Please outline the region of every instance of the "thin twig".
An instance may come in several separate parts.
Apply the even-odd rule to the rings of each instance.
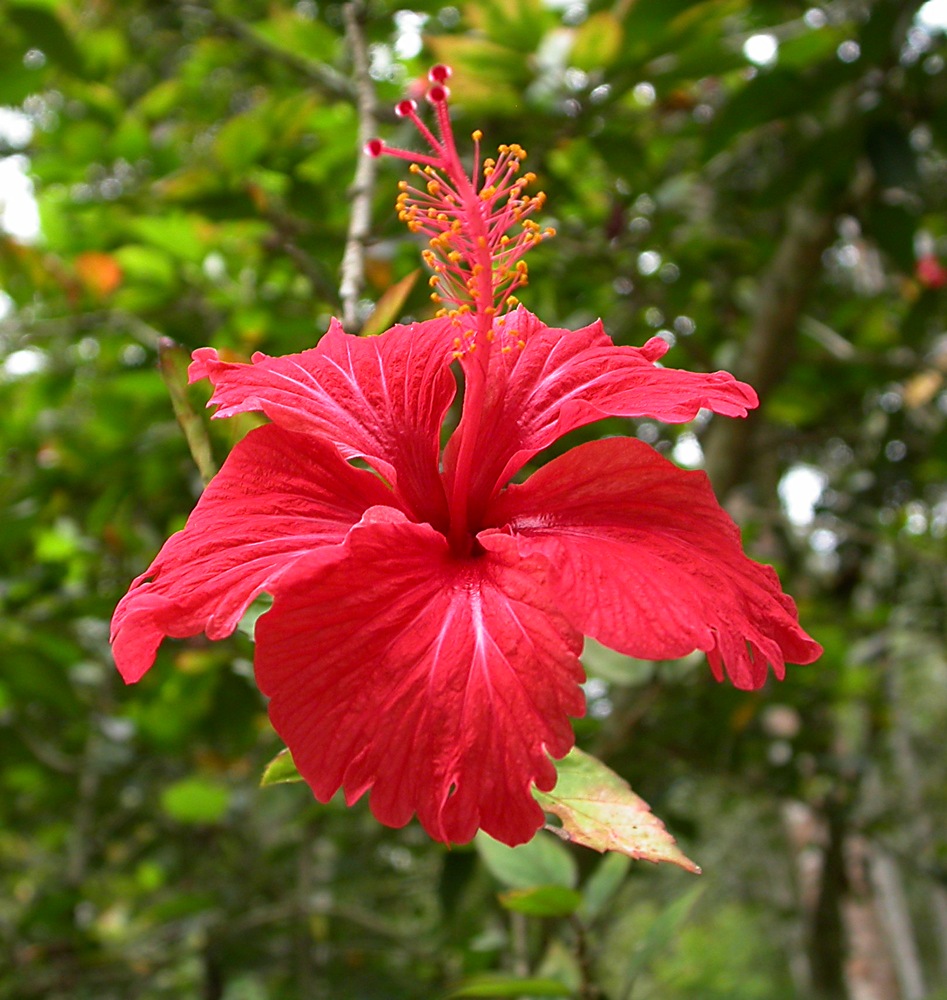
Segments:
[[[18,313],[0,323],[0,340],[9,339],[14,342],[33,343],[86,333],[99,333],[104,330],[113,333],[125,333],[133,337],[148,349],[157,350],[162,333],[135,315],[121,310],[102,310],[83,313],[74,313],[56,317],[30,318]]]
[[[346,244],[341,267],[340,297],[342,302],[343,324],[348,331],[354,332],[358,325],[358,299],[365,285],[364,263],[365,247],[370,231],[372,198],[376,173],[375,159],[361,153],[364,146],[377,130],[377,119],[374,89],[369,72],[369,61],[361,20],[364,13],[362,0],[350,0],[343,8],[347,39],[351,52],[359,122],[358,135],[359,157],[353,184],[349,192],[352,206]]]
[[[595,972],[592,956],[590,951],[587,931],[585,926],[578,916],[572,915],[569,920],[575,935],[575,955],[581,977],[581,983],[579,991],[579,1000],[599,1000],[601,993],[595,981]]]
[[[298,237],[306,234],[308,228],[298,219],[291,216],[278,206],[272,204],[266,206],[262,211],[263,216],[273,227],[273,231],[264,244],[266,248],[278,250],[290,258],[299,270],[309,281],[314,291],[334,308],[340,305],[337,290],[327,273],[323,273],[322,265],[299,245]]]

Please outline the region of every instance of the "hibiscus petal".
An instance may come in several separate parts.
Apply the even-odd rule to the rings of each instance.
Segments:
[[[725,372],[701,373],[658,367],[654,363],[667,351],[667,343],[654,337],[641,348],[614,345],[599,321],[577,331],[546,327],[537,317],[520,307],[497,322],[497,344],[513,347],[507,351],[494,349],[491,354],[485,408],[477,432],[477,453],[482,456],[471,489],[471,509],[475,518],[494,491],[508,481],[529,459],[569,431],[607,416],[646,417],[668,423],[680,423],[693,419],[702,407],[727,416],[743,416],[759,402],[753,389]],[[445,453],[445,468],[452,473],[460,434],[467,430],[462,423]]]
[[[466,842],[480,828],[510,845],[528,840],[544,821],[542,811],[530,794],[531,784],[548,791],[557,779],[549,756],[562,757],[574,743],[569,717],[583,714],[582,669],[577,657],[582,639],[551,603],[545,580],[550,570],[542,556],[459,559],[452,555],[443,536],[426,525],[410,522],[390,510],[370,513],[347,537],[345,559],[328,564],[301,562],[281,584],[271,610],[258,622],[256,668],[259,687],[271,697],[270,717],[317,798],[326,802],[342,786],[350,803],[371,788],[371,809],[382,823],[402,827],[414,812],[430,835],[446,842]]]
[[[330,444],[270,425],[252,431],[237,446],[204,492],[182,531],[169,538],[147,571],[137,578],[117,607],[112,620],[113,657],[126,682],[135,682],[151,667],[158,647],[165,636],[181,638],[204,632],[213,640],[230,634],[249,605],[260,592],[271,587],[298,558],[316,548],[338,545],[368,507],[392,502],[390,490],[374,474],[351,467]]]
[[[418,519],[443,524],[446,507],[438,470],[440,429],[457,387],[450,371],[452,332],[448,319],[395,327],[380,336],[363,338],[346,334],[336,319],[314,349],[277,358],[255,353],[251,364],[225,363],[211,347],[195,350],[189,373],[191,382],[208,377],[216,387],[208,405],[217,405],[216,418],[248,411],[262,411],[274,422],[290,430],[320,436],[334,443],[346,458],[362,457],[395,486],[401,498]]]
[[[799,626],[794,602],[782,592],[773,568],[750,561],[741,549],[739,530],[717,503],[705,473],[682,471],[641,441],[615,438],[584,444],[545,465],[522,485],[513,485],[492,504],[487,517],[498,528],[483,533],[479,539],[491,552],[543,553],[559,573],[551,581],[561,605],[579,629],[620,652],[646,659],[676,658],[697,649],[705,651],[718,680],[725,670],[738,688],[757,688],[765,681],[768,663],[782,679],[785,662],[812,663],[822,650]]]

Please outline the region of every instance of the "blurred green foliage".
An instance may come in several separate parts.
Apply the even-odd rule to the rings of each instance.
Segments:
[[[762,391],[759,418],[672,428],[610,420],[572,436],[632,432],[686,464],[705,459],[756,557],[775,563],[826,657],[753,695],[714,685],[703,662],[638,663],[589,646],[589,717],[578,725],[580,741],[629,779],[707,872],[695,891],[691,875],[572,850],[541,834],[532,867],[482,844],[445,851],[418,830],[379,828],[363,804],[318,806],[300,784],[258,788],[260,773],[279,748],[252,680],[250,640],[167,642],[155,667],[137,687],[124,689],[109,660],[108,621],[117,599],[189,512],[202,486],[175,412],[192,414],[219,465],[248,422],[199,419],[208,389],[176,385],[174,407],[158,367],[160,338],[172,339],[166,377],[190,349],[209,344],[238,358],[308,348],[341,309],[338,287],[358,154],[358,113],[342,5],[311,0],[8,0],[0,9],[1,175],[31,178],[41,226],[32,236],[22,192],[0,216],[0,997],[21,1000],[334,998],[558,995],[615,1000],[847,996],[853,901],[906,921],[927,987],[945,989],[945,928],[927,916],[947,873],[944,772],[947,491],[946,291],[947,83],[945,34],[916,19],[920,2],[833,0],[820,6],[777,0],[474,1],[454,7],[420,0],[409,9],[381,0],[357,8],[387,140],[414,141],[386,110],[436,59],[451,62],[458,130],[526,146],[560,237],[537,253],[523,301],[548,323],[575,327],[601,315],[615,340],[638,344],[656,331],[675,342],[668,363],[696,369],[731,368]],[[393,219],[398,164],[384,163],[376,186],[361,313],[418,267],[418,247]],[[906,905],[833,864],[863,846],[895,862]],[[406,282],[384,308],[404,318],[429,316],[425,282]],[[794,843],[789,806],[803,807],[815,827],[805,844]],[[910,958],[884,934],[889,963],[902,977]]]

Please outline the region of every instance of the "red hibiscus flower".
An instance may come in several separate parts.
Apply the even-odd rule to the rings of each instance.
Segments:
[[[527,276],[523,253],[549,234],[527,218],[544,200],[523,192],[533,177],[518,175],[523,150],[509,146],[466,176],[457,157],[447,113],[446,69],[436,66],[428,96],[439,115],[439,139],[419,121],[412,101],[398,109],[419,126],[434,155],[406,154],[374,140],[367,150],[412,158],[423,187],[403,186],[398,208],[412,230],[427,233],[437,299],[446,305],[437,318],[364,339],[348,334],[335,321],[314,349],[286,357],[254,356],[251,364],[225,363],[210,347],[195,351],[190,377],[211,379],[217,418],[255,410],[271,420],[239,442],[179,533],[171,537],[116,608],[112,649],[120,672],[131,683],[147,672],[164,637],[228,636],[257,594],[269,592],[274,603],[256,626],[256,675],[272,720],[317,798],[326,802],[341,786],[349,804],[369,790],[371,809],[381,822],[400,827],[416,813],[425,830],[442,842],[467,842],[479,828],[510,845],[529,840],[544,821],[530,788],[551,789],[556,781],[554,764],[574,743],[570,718],[583,715],[581,643],[586,634],[628,655],[663,660],[703,649],[716,677],[750,689],[763,684],[769,666],[782,678],[786,662],[811,663],[821,648],[803,632],[773,570],[744,556],[737,528],[717,504],[704,473],[682,471],[639,440],[613,438],[582,444],[548,462],[519,484],[510,481],[531,459],[569,431],[609,415],[687,422],[702,408],[736,418],[758,403],[752,389],[725,373],[699,374],[656,366],[668,345],[656,338],[639,348],[614,346],[599,322],[577,331],[547,327],[511,297]],[[461,369],[464,387],[461,416],[442,451],[440,440],[458,388],[451,365]]]

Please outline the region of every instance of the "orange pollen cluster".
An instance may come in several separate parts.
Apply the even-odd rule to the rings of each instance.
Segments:
[[[455,310],[466,305],[479,311],[490,306],[510,307],[508,300],[514,290],[528,283],[528,263],[523,259],[527,251],[555,233],[551,228],[543,228],[528,216],[543,208],[546,196],[541,192],[529,196],[525,190],[536,178],[531,172],[517,177],[525,153],[519,145],[500,146],[498,159],[487,159],[482,166],[483,183],[478,190],[476,174],[465,186],[455,184],[433,165],[411,164],[411,172],[427,183],[414,186],[402,180],[396,206],[398,216],[412,232],[429,234],[428,247],[422,255],[431,271],[432,302],[451,304]],[[486,271],[490,282],[482,280]],[[478,132],[473,139],[478,144]]]
[[[495,158],[480,159],[481,131],[473,131],[474,165],[469,176],[458,158],[447,105],[449,68],[438,65],[431,70],[428,100],[436,108],[439,138],[420,121],[413,101],[402,101],[395,110],[399,116],[409,118],[430,146],[433,155],[413,153],[387,146],[380,140],[373,140],[365,147],[370,156],[391,155],[412,161],[409,169],[416,181],[401,181],[395,208],[399,217],[412,232],[428,235],[428,245],[421,255],[433,273],[430,280],[432,302],[442,306],[437,315],[452,317],[458,326],[472,331],[457,338],[455,356],[472,352],[483,338],[490,344],[502,334],[503,350],[509,350],[522,342],[517,334],[501,330],[500,315],[518,304],[513,292],[528,283],[528,267],[524,254],[555,232],[529,218],[544,208],[545,194],[525,191],[537,178],[530,172],[519,174],[527,152],[517,144],[501,145]],[[478,322],[463,318],[472,312]]]

